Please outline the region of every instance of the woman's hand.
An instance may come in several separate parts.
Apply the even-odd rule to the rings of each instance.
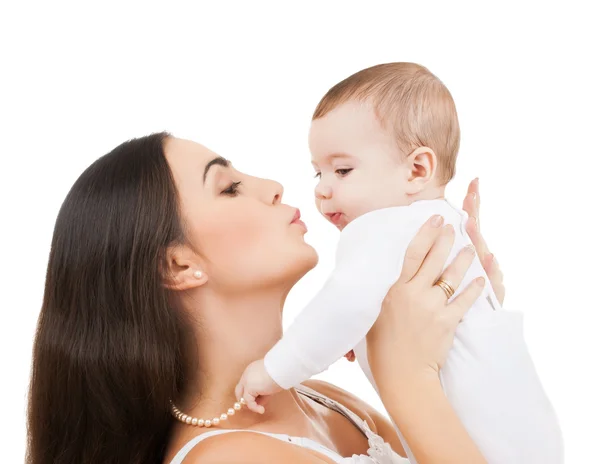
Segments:
[[[480,204],[479,179],[475,178],[469,185],[467,194],[463,203],[463,210],[468,213],[469,217],[467,224],[467,232],[476,249],[477,254],[490,281],[495,294],[500,304],[503,304],[505,293],[505,288],[503,284],[503,275],[499,267],[498,262],[490,251],[480,232],[480,225],[479,214]]]
[[[450,303],[444,291],[435,284],[440,277],[457,289],[476,254],[471,246],[463,249],[448,268],[441,274],[454,242],[454,231],[452,225],[442,226],[443,220],[440,216],[434,216],[420,230],[408,247],[399,279],[390,289],[384,300],[380,315],[367,337],[369,363],[376,383],[380,389],[395,388],[398,383],[406,382],[410,377],[423,375],[437,378],[440,369],[452,344],[456,328],[465,313],[480,295],[484,284],[484,278],[478,278]]]

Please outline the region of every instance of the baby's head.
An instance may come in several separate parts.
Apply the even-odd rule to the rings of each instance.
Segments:
[[[443,197],[445,185],[453,178],[460,137],[460,133],[456,109],[451,94],[441,81],[425,68],[414,63],[390,63],[367,68],[347,78],[330,89],[319,103],[314,113],[309,138],[312,159],[319,181],[315,189],[316,205],[323,215],[340,229],[359,216],[373,210],[393,206],[407,205],[417,200]]]

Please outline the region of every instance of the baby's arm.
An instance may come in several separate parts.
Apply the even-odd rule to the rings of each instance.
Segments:
[[[266,397],[282,389],[288,389],[323,371],[349,351],[366,335],[378,317],[382,301],[391,285],[399,275],[400,252],[403,241],[409,242],[411,234],[398,233],[398,228],[389,228],[388,213],[372,213],[356,220],[343,231],[338,246],[335,269],[323,287],[292,323],[282,338],[266,355],[264,359],[253,362],[245,370],[236,388],[236,396],[245,400],[251,410],[262,413]]]
[[[296,385],[323,371],[357,345],[366,335],[378,317],[382,300],[399,273],[401,251],[412,238],[409,228],[392,227],[390,223],[391,212],[380,211],[370,213],[354,221],[342,232],[338,246],[334,271],[321,290],[293,322],[282,338],[265,356],[265,366],[268,373],[277,384],[286,389]]]
[[[373,286],[366,292],[361,286],[360,274],[354,274],[338,271],[334,272],[319,292],[298,316],[284,335],[266,355],[264,359],[255,361],[247,366],[236,388],[236,397],[242,399],[253,412],[264,413],[264,402],[267,397],[283,389],[289,389],[325,370],[338,359],[353,348],[366,334],[377,318],[380,303],[373,304]],[[359,272],[356,268],[352,270]]]
[[[290,388],[323,371],[349,351],[367,334],[379,314],[381,302],[390,285],[377,271],[375,255],[359,251],[360,245],[351,257],[346,257],[342,268],[336,268],[321,290],[296,318],[280,340],[265,356],[265,368],[273,380],[284,389]]]

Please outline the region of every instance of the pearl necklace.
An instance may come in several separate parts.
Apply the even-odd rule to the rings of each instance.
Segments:
[[[201,427],[205,427],[218,426],[223,421],[227,420],[229,416],[233,416],[238,411],[240,411],[245,404],[245,401],[242,397],[238,402],[234,403],[233,407],[228,409],[228,411],[215,418],[205,420],[187,415],[182,412],[171,402],[171,412],[174,417],[184,424]]]

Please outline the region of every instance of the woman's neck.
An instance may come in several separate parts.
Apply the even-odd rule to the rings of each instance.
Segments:
[[[241,375],[248,364],[263,357],[267,352],[282,336],[282,324],[281,313],[286,294],[279,292],[263,292],[252,295],[247,294],[225,298],[216,295],[207,288],[190,298],[195,307],[187,308],[190,313],[196,315],[195,338],[196,345],[189,348],[197,350],[198,366],[190,366],[183,393],[177,400],[179,409],[190,415],[207,419],[217,417],[231,407],[236,400],[234,392]],[[266,420],[278,411],[290,411],[290,405],[299,404],[297,394],[291,390],[271,396],[266,414],[261,419]],[[231,422],[237,427],[247,427],[260,421],[261,417],[245,410],[243,414],[236,415]]]

